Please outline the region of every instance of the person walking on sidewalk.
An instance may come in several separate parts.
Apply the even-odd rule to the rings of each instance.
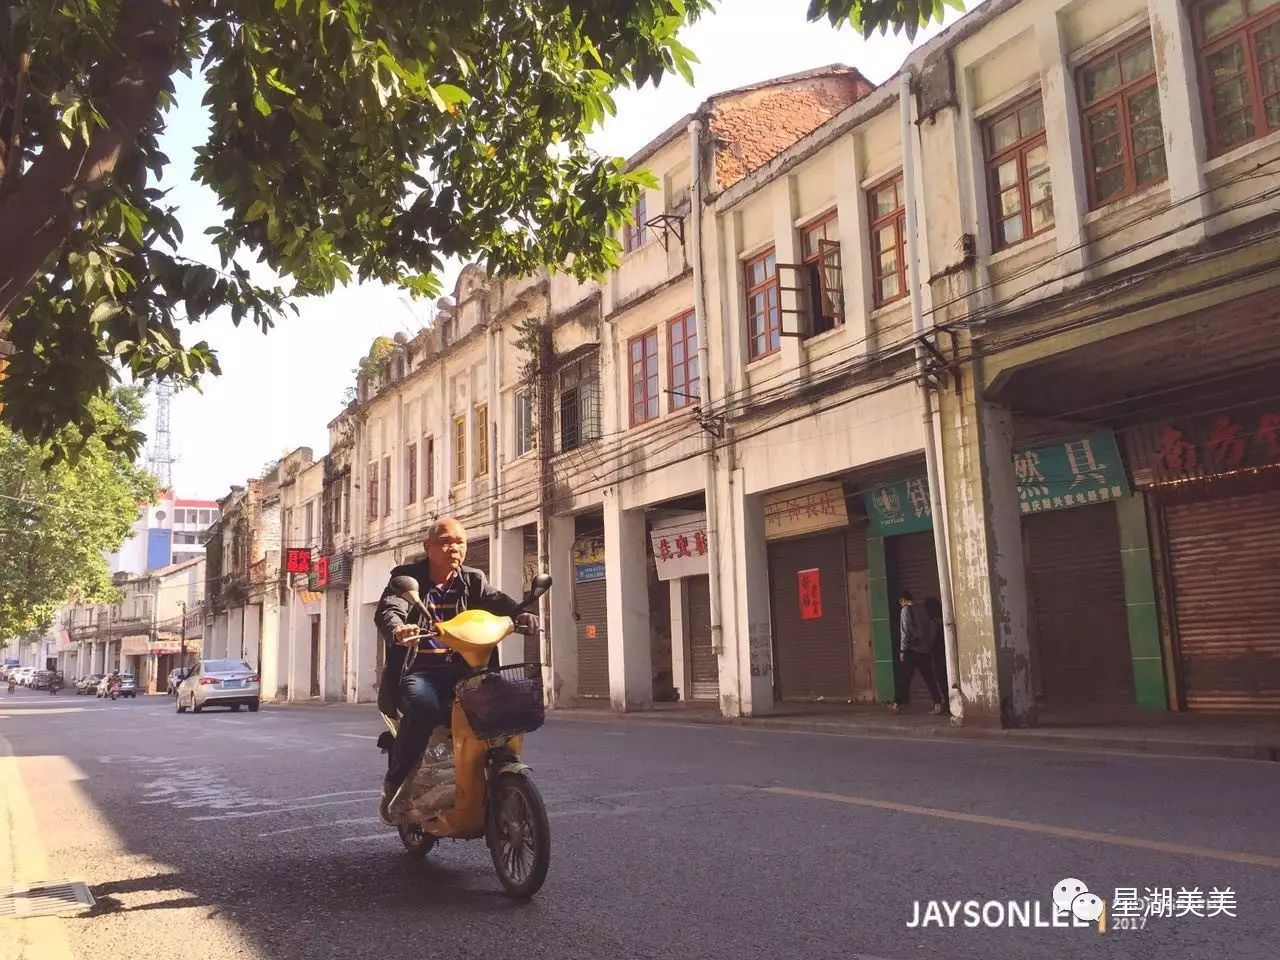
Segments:
[[[889,708],[894,714],[900,712],[902,704],[906,699],[911,680],[916,670],[921,671],[934,703],[929,714],[937,715],[942,713],[942,694],[935,675],[932,660],[932,650],[935,632],[933,623],[924,610],[916,605],[912,593],[904,590],[900,595],[900,648],[899,659],[901,667],[897,672],[897,688],[894,701]]]

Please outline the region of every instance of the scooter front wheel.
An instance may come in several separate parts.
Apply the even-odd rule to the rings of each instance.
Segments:
[[[397,828],[401,841],[409,855],[415,859],[423,859],[435,845],[437,838],[416,825],[408,826],[401,825]]]
[[[549,821],[543,800],[533,781],[521,773],[503,772],[491,788],[488,830],[488,844],[498,877],[508,895],[518,899],[529,899],[538,891],[545,881],[549,866],[551,841]]]

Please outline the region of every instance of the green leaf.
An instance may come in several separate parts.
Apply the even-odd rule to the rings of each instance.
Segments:
[[[257,111],[263,116],[269,116],[272,112],[271,107],[263,95],[260,90],[255,89],[253,93],[253,104]]]
[[[469,104],[472,100],[472,96],[465,90],[453,84],[446,83],[435,86],[433,99],[437,98],[444,103],[445,108],[452,107],[458,104]]]

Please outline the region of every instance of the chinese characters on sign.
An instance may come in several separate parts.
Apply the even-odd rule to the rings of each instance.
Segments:
[[[310,573],[312,569],[311,554],[310,548],[289,548],[286,552],[286,572],[290,574],[301,574]]]
[[[864,500],[872,532],[878,536],[890,536],[932,529],[932,515],[927,480],[924,476],[887,483],[882,483],[864,492]]]
[[[848,526],[848,518],[843,485],[838,481],[823,481],[793,488],[766,496],[764,503],[765,534],[767,541]]]
[[[1107,430],[1068,438],[1018,451],[1014,458],[1020,513],[1024,515],[1093,504],[1119,499],[1128,495],[1129,488],[1114,435]]]
[[[575,581],[581,583],[599,581],[606,579],[605,552],[603,538],[588,538],[575,541],[573,555]]]
[[[709,546],[704,514],[698,513],[668,518],[654,525],[651,531],[651,541],[658,577],[662,581],[708,573]]]
[[[1153,435],[1139,441],[1139,454],[1148,456],[1154,482],[1164,483],[1230,473],[1239,470],[1280,464],[1280,413],[1255,408],[1247,413],[1218,414],[1178,423],[1167,423],[1158,427]]]
[[[813,620],[822,618],[822,600],[820,570],[815,568],[798,571],[798,591],[801,620]]]

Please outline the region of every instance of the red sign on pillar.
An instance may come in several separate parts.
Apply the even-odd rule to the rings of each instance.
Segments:
[[[822,603],[820,569],[815,568],[798,571],[798,586],[800,614],[802,620],[810,620],[822,618]]]

